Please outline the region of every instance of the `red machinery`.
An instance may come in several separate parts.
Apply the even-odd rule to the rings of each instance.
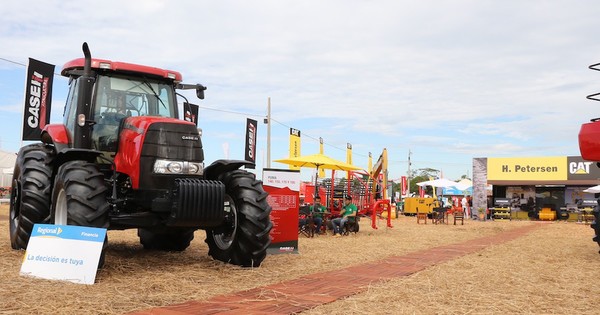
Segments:
[[[246,267],[258,267],[266,256],[266,251],[271,242],[269,233],[272,227],[270,216],[271,209],[261,182],[251,173],[240,168],[254,165],[250,162],[235,160],[218,160],[204,168],[204,152],[199,131],[194,123],[180,119],[177,98],[179,89],[195,89],[198,98],[203,100],[205,87],[199,84],[183,84],[180,72],[133,64],[92,58],[88,45],[83,43],[84,57],[66,63],[60,74],[69,78],[70,90],[64,113],[64,122],[46,125],[38,142],[21,148],[16,161],[11,188],[10,211],[10,240],[13,249],[25,249],[35,223],[86,226],[120,230],[136,228],[143,248],[170,251],[183,251],[188,247],[198,229],[205,229],[208,254],[216,260]],[[98,266],[103,264],[103,253]]]
[[[385,186],[387,183],[387,149],[384,148],[384,150],[368,175],[368,179],[365,183],[360,173],[353,172],[354,177],[365,187],[365,194],[363,198],[353,196],[353,200],[358,200],[359,214],[371,216],[371,225],[373,229],[377,229],[377,216],[387,211],[387,226],[391,228],[392,209],[390,201],[387,197],[387,190]],[[369,185],[369,181],[371,181],[371,185]]]
[[[582,158],[586,160],[600,162],[600,118],[594,118],[588,123],[582,124],[578,137],[580,150]],[[596,242],[600,245],[600,214],[598,207],[594,207],[593,213],[595,220],[592,222],[591,227],[595,231],[595,235],[592,240]],[[600,92],[595,94],[589,95],[586,97],[591,100],[599,101]],[[589,69],[600,71],[599,67],[600,63],[589,65]]]

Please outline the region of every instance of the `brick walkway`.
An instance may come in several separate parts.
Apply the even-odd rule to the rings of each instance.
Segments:
[[[524,235],[535,229],[539,228],[542,224],[533,224],[497,234],[460,243],[442,246],[419,251],[400,256],[391,257],[378,261],[353,266],[339,270],[307,275],[296,279],[226,295],[217,296],[205,301],[189,301],[185,303],[135,312],[130,315],[174,315],[197,314],[257,314],[268,315],[297,313],[365,291],[369,285],[415,273],[435,264],[444,262],[479,251],[489,246],[505,243]],[[340,280],[353,278],[352,282]]]

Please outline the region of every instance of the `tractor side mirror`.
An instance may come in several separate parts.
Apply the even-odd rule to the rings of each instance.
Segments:
[[[199,99],[204,99],[204,90],[208,89],[202,85],[198,84],[196,88],[196,94]]]
[[[204,86],[200,84],[186,84],[180,83],[175,86],[176,89],[180,89],[185,90],[194,89],[196,90],[196,94],[199,99],[204,99],[204,92],[207,88]]]

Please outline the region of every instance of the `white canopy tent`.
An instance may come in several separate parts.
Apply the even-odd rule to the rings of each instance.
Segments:
[[[472,181],[468,179],[465,178],[456,183],[455,187],[460,190],[463,191],[468,189],[472,187],[473,185]]]
[[[447,179],[445,178],[440,178],[442,179],[438,179],[421,182],[417,183],[418,186],[423,186],[444,187],[455,187],[458,183]]]
[[[600,185],[596,185],[598,186],[595,186],[588,188],[584,190],[583,191],[583,192],[588,193],[600,193]]]
[[[7,187],[11,186],[11,183],[13,170],[16,160],[17,154],[9,152],[0,150],[0,187]]]

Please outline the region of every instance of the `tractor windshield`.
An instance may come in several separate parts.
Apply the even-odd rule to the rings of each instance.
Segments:
[[[116,151],[119,125],[124,118],[134,116],[157,116],[177,118],[177,109],[173,86],[166,82],[121,76],[109,76],[99,75],[96,84],[94,104],[94,119],[96,123],[93,128],[92,137],[93,146],[97,149],[103,151]]]
[[[95,106],[95,114],[100,115],[106,112],[113,112],[126,114],[126,116],[151,116],[176,117],[177,113],[173,90],[173,86],[162,82],[143,79],[135,79],[128,77],[119,77],[99,76],[97,84]]]

